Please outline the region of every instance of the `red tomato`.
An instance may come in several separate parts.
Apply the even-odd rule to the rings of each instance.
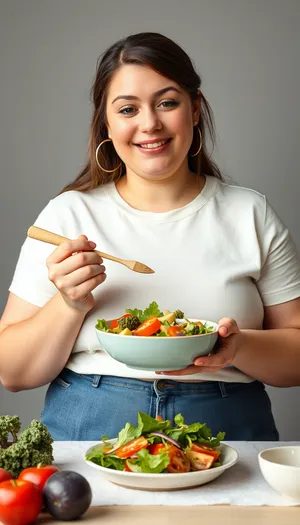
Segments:
[[[13,479],[13,476],[6,470],[2,468],[0,468],[0,483],[7,480],[12,479]]]
[[[170,326],[167,331],[168,336],[177,336],[178,333],[180,333],[184,332],[184,329],[182,327],[175,325],[174,326]]]
[[[221,453],[220,451],[212,447],[209,447],[205,445],[199,444],[194,442],[192,445],[192,451],[201,452],[199,453],[207,454],[213,456],[214,460],[214,462],[217,460]]]
[[[42,492],[31,482],[17,479],[5,481],[0,484],[0,521],[5,525],[27,525],[33,522],[41,511],[43,504]]]
[[[191,450],[187,450],[186,455],[191,464],[192,469],[195,470],[205,470],[209,469],[212,465],[214,461],[214,460],[213,456],[205,453],[202,453]]]
[[[110,328],[113,329],[118,327],[118,320],[124,317],[130,317],[131,315],[132,314],[127,313],[118,318],[113,320],[110,324]]]
[[[140,437],[132,440],[118,448],[114,453],[116,455],[121,458],[127,458],[135,454],[140,450],[148,447],[148,443],[147,439],[142,436]]]
[[[158,421],[163,421],[163,420],[162,416],[158,415],[157,415],[155,419]]]
[[[156,444],[151,444],[148,449],[150,454],[155,455],[160,454],[158,453],[162,450],[166,450],[166,448],[162,443],[158,443]]]
[[[166,447],[162,444],[154,444],[149,446],[149,453],[155,455],[159,454],[163,449],[167,452],[170,458],[170,462],[168,466],[167,465],[167,470],[171,473],[175,473],[190,472],[190,463],[185,454],[178,448],[172,445]]]
[[[19,476],[18,479],[29,481],[37,485],[40,490],[42,490],[46,482],[50,476],[59,470],[57,467],[51,465],[47,466],[37,465],[39,466],[27,468],[22,471]]]
[[[186,455],[181,450],[176,447],[172,445],[168,448],[168,453],[170,457],[170,462],[168,466],[167,467],[168,472],[173,473],[178,473],[189,472],[191,467],[190,462]]]
[[[150,336],[157,332],[160,328],[161,324],[158,318],[154,316],[152,316],[139,325],[137,329],[133,331],[136,336]]]

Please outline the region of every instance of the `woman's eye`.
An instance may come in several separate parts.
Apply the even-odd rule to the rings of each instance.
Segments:
[[[136,108],[130,107],[124,107],[126,108],[122,108],[119,112],[121,114],[126,115],[130,115],[134,113],[135,109]]]
[[[175,107],[179,105],[179,102],[174,100],[167,100],[163,101],[158,105],[163,107],[166,108],[170,108]]]

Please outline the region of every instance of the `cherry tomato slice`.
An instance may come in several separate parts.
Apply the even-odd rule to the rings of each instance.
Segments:
[[[140,450],[148,447],[148,443],[147,439],[142,436],[138,437],[140,438],[136,438],[123,445],[117,449],[114,453],[116,455],[120,458],[128,458],[133,455],[137,453]]]
[[[157,332],[160,328],[161,324],[158,318],[154,316],[153,316],[144,321],[135,331],[134,329],[134,334],[137,336],[150,336]]]
[[[207,454],[213,456],[214,460],[214,462],[218,459],[221,453],[219,450],[215,449],[215,448],[200,444],[194,442],[192,445],[192,451],[201,452],[199,453]]]
[[[185,332],[183,331],[185,330],[181,327],[176,325],[172,326],[170,326],[167,331],[168,336],[177,336],[177,334]]]
[[[214,459],[212,455],[202,453],[191,450],[187,450],[186,455],[190,463],[193,470],[205,470],[209,469],[212,465],[214,461]]]

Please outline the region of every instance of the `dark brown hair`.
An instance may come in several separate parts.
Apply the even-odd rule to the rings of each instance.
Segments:
[[[131,64],[147,66],[164,76],[174,81],[190,95],[192,101],[198,99],[201,88],[201,80],[194,67],[190,58],[180,46],[170,39],[158,33],[146,32],[132,35],[117,42],[107,49],[98,59],[96,75],[91,94],[94,106],[94,113],[92,119],[89,142],[89,155],[88,162],[76,179],[61,191],[75,190],[86,191],[121,177],[125,172],[125,166],[115,151],[112,144],[106,143],[102,146],[98,156],[101,165],[106,169],[113,169],[119,165],[121,166],[112,173],[106,173],[97,165],[95,153],[100,142],[108,138],[106,123],[106,104],[108,88],[113,75],[123,64]],[[222,176],[219,169],[209,155],[207,145],[207,131],[213,147],[215,140],[214,124],[211,108],[201,92],[201,110],[198,126],[201,132],[203,144],[201,151],[196,157],[189,156],[189,167],[193,172],[214,176],[222,180]],[[199,134],[195,132],[191,151],[196,152],[199,145]]]

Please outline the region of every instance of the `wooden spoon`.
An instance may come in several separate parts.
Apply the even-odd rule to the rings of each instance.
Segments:
[[[72,240],[54,233],[36,226],[31,226],[27,233],[28,237],[58,246],[63,243]],[[108,259],[113,261],[124,265],[133,271],[140,273],[145,273],[148,274],[156,272],[144,264],[134,260],[128,260],[119,258],[97,250],[94,251],[103,258]]]

